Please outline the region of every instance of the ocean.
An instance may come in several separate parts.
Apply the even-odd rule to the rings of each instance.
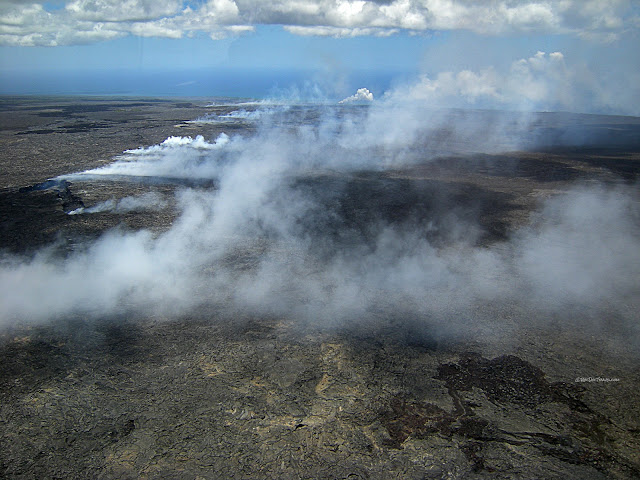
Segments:
[[[111,70],[86,72],[26,72],[0,71],[0,95],[95,95],[185,97],[225,96],[247,98],[291,97],[296,95],[299,99],[308,101],[327,100],[338,100],[354,92],[361,87],[367,87],[377,96],[383,95],[397,79],[406,78],[411,72],[367,70],[358,71],[344,76],[339,83],[319,71],[301,70],[237,69],[230,70],[200,69],[201,70],[157,71]]]

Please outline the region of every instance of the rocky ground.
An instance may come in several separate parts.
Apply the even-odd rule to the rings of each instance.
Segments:
[[[479,305],[463,336],[441,338],[402,315],[382,311],[344,327],[323,328],[291,319],[229,312],[224,308],[196,310],[183,319],[133,315],[90,319],[77,314],[34,325],[26,319],[3,327],[0,337],[0,475],[9,478],[559,478],[637,478],[640,474],[640,370],[635,345],[612,325],[600,333],[562,327],[564,318],[550,318],[547,311],[513,305]],[[10,98],[0,100],[0,248],[27,257],[55,240],[68,251],[111,228],[164,230],[173,222],[173,184],[103,183],[95,181],[38,188],[48,178],[106,164],[124,150],[157,143],[172,135],[202,134],[214,138],[221,126],[184,123],[211,111],[202,100]],[[541,199],[566,189],[570,181],[634,182],[640,171],[640,148],[624,141],[607,148],[560,148],[467,158],[462,156],[378,173],[361,172],[349,178],[341,201],[346,219],[366,223],[375,211],[389,220],[406,215],[434,217],[432,187],[481,222],[484,233],[477,241],[484,246],[501,241],[516,227],[525,223]],[[169,201],[162,211],[68,215],[76,207],[150,191]],[[626,140],[639,130],[638,119],[598,117],[593,129],[622,131]],[[330,189],[334,179],[314,178],[313,188]],[[576,382],[577,377],[608,378],[616,381]]]

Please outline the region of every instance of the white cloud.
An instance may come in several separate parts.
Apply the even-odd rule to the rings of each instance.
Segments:
[[[214,38],[246,32],[246,27],[263,24],[283,25],[292,34],[343,37],[366,35],[390,35],[401,29],[417,32],[433,30],[466,30],[492,35],[529,32],[552,33],[571,33],[585,38],[613,41],[626,30],[637,26],[637,17],[629,0],[616,0],[605,2],[594,0],[535,0],[476,2],[465,0],[395,0],[388,2],[365,0],[283,0],[268,2],[253,0],[212,0],[194,3],[183,8],[183,2],[175,0],[72,0],[62,9],[47,10],[45,2],[6,3],[0,7],[0,43],[8,45],[53,45],[63,43],[78,43],[112,37],[113,33],[175,37],[203,31]],[[83,22],[104,24],[119,23],[104,29],[104,37],[91,25]]]
[[[181,38],[183,34],[182,29],[176,27],[170,20],[164,19],[150,22],[136,22],[132,24],[130,30],[132,34],[143,37],[154,37],[177,38]]]
[[[54,39],[55,35],[54,19],[52,15],[44,10],[43,6],[35,4],[17,5],[0,5],[0,43],[22,46],[45,45],[55,45]]]
[[[52,46],[88,43],[111,39],[128,34],[126,27],[116,23],[105,21],[92,21],[75,18],[66,10],[51,12],[46,11],[42,5],[35,3],[26,4],[4,5],[0,7],[0,44],[18,46]]]
[[[293,34],[303,36],[321,36],[339,38],[344,38],[360,36],[369,36],[386,37],[398,33],[399,29],[377,28],[354,28],[326,26],[284,26],[285,30]]]
[[[232,25],[224,28],[229,31],[235,33],[246,33],[255,31],[255,27],[251,25]]]
[[[176,14],[180,9],[182,2],[178,0],[74,0],[66,4],[65,9],[68,12],[75,18],[83,20],[89,20],[101,22],[135,21],[152,20]]]

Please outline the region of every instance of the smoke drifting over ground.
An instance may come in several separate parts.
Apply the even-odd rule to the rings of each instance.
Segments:
[[[80,214],[108,212],[123,213],[148,210],[150,211],[161,210],[167,206],[167,202],[159,195],[153,192],[149,192],[137,197],[129,196],[118,200],[114,199],[110,199],[99,203],[90,207],[80,207],[69,212],[69,215],[76,215]]]
[[[28,259],[4,255],[0,272],[1,323],[41,321],[76,313],[103,316],[111,314],[153,312],[172,316],[206,306],[300,319],[317,325],[336,325],[389,313],[415,319],[437,335],[463,335],[478,304],[506,303],[548,311],[569,319],[579,309],[584,328],[604,328],[597,314],[602,311],[624,323],[625,331],[637,334],[640,210],[636,186],[581,185],[543,202],[528,224],[500,239],[488,239],[474,213],[474,199],[461,206],[447,191],[447,182],[402,183],[401,169],[434,161],[444,155],[495,152],[526,146],[536,135],[536,118],[531,115],[425,110],[390,101],[371,106],[288,106],[262,113],[259,106],[245,107],[218,117],[252,122],[254,133],[221,133],[215,138],[173,136],[158,145],[127,151],[104,167],[63,177],[75,183],[89,179],[156,178],[189,180],[176,193],[177,220],[164,232],[114,230],[63,257],[50,248]],[[71,212],[77,215],[106,210],[117,212],[164,207],[162,198],[145,196],[111,201]]]

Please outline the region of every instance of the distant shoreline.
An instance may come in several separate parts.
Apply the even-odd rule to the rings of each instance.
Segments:
[[[127,102],[142,101],[156,103],[173,103],[177,101],[192,102],[200,101],[213,102],[217,100],[229,100],[239,103],[269,101],[268,97],[228,96],[222,95],[191,95],[155,94],[151,95],[137,94],[89,94],[85,93],[51,94],[36,93],[20,94],[0,93],[0,107],[3,102],[15,100],[30,101],[62,101],[111,102],[122,101]],[[640,116],[609,113],[596,113],[560,110],[556,111],[538,111],[499,109],[479,108],[474,109],[453,107],[449,108],[434,107],[425,109],[425,111],[440,112],[464,112],[493,114],[536,115],[547,118],[564,116],[569,117],[579,117],[595,119],[599,118],[612,120],[619,119],[625,122],[635,119],[631,124],[640,123]],[[295,101],[291,100],[291,105],[333,105],[338,106],[339,102],[327,102]],[[288,103],[283,100],[279,102],[276,98],[273,103]],[[362,105],[342,105],[349,107],[356,107]]]

